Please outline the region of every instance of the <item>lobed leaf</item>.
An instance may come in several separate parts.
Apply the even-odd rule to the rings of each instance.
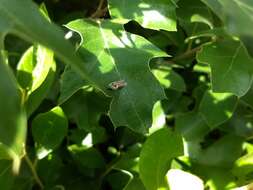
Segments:
[[[163,90],[150,71],[148,63],[151,58],[155,56],[164,56],[164,54],[153,45],[141,37],[127,33],[123,28],[122,24],[111,21],[101,21],[77,20],[68,24],[69,28],[79,32],[83,39],[78,52],[82,57],[84,63],[85,69],[94,82],[95,86],[102,90],[106,94],[113,97],[110,109],[109,114],[115,126],[127,126],[136,132],[146,133],[149,126],[151,126],[151,117],[153,105],[157,100],[164,99],[165,97]],[[124,81],[125,85],[122,89],[112,90],[109,85],[116,81]]]

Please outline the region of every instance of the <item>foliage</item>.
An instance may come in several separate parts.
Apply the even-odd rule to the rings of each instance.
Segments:
[[[75,190],[84,189],[97,190],[102,189],[123,190],[178,190],[175,175],[182,175],[180,185],[184,184],[184,179],[196,180],[200,189],[220,190],[231,189],[252,183],[253,165],[253,83],[253,37],[250,27],[253,23],[253,3],[249,0],[101,0],[94,1],[84,0],[65,1],[61,0],[49,1],[13,0],[0,0],[0,188],[4,190],[58,189]]]

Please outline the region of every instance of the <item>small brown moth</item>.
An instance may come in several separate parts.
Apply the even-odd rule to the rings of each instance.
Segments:
[[[110,83],[108,86],[109,89],[112,90],[118,90],[128,85],[127,84],[124,80],[118,80],[120,81],[115,81]]]

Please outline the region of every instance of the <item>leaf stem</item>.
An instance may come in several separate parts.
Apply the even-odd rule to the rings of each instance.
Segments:
[[[44,186],[41,181],[34,166],[32,162],[28,156],[26,153],[24,157],[31,171],[34,178],[34,179],[39,186],[41,190],[42,188],[43,190]]]

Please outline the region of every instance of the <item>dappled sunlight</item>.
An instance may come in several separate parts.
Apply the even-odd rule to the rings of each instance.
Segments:
[[[140,8],[150,9],[151,7],[151,5],[146,3],[141,3],[137,6]]]
[[[143,26],[145,27],[149,25],[151,19],[153,23],[154,22],[167,22],[167,18],[158,11],[154,10],[146,10],[144,11],[143,12],[144,17],[143,20]],[[168,25],[170,24],[169,22]]]
[[[204,190],[204,184],[202,180],[198,177],[190,173],[177,169],[170,169],[167,174],[166,176],[171,190],[187,190],[185,189],[194,190]]]
[[[88,133],[84,139],[83,139],[81,144],[87,148],[89,148],[93,146],[93,144],[92,133]]]
[[[157,101],[154,105],[153,107],[152,116],[152,125],[149,129],[149,134],[151,134],[160,129],[166,124],[166,114],[165,114],[161,104],[161,101]]]
[[[47,149],[43,147],[39,147],[41,148],[38,148],[37,152],[36,155],[37,153],[37,158],[40,160],[44,158],[50,154],[53,150],[51,149]]]

